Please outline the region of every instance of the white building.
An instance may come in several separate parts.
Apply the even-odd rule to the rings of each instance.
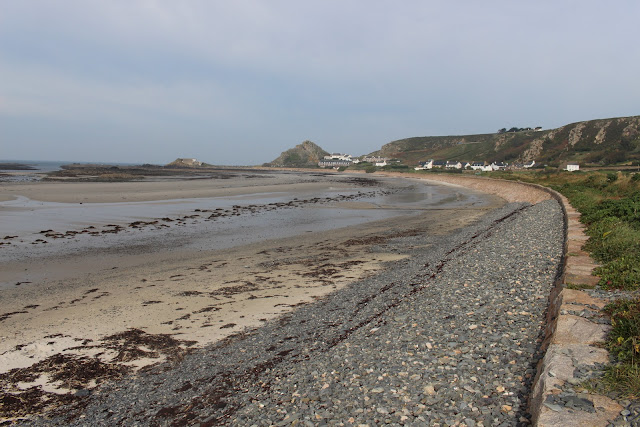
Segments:
[[[432,169],[433,165],[433,159],[431,159],[429,160],[424,162],[420,162],[418,167],[415,167],[414,170],[425,170]]]
[[[350,166],[352,162],[348,160],[329,158],[330,159],[325,158],[325,159],[319,161],[318,164],[319,167],[332,167],[336,168],[341,167],[346,167]]]
[[[327,156],[324,156],[324,160],[337,160],[352,161],[352,156],[348,154],[337,153],[333,153]]]
[[[506,169],[507,166],[508,165],[502,162],[493,162],[491,165],[491,167],[493,171],[502,170]]]
[[[389,160],[388,158],[379,157],[373,156],[367,156],[363,158],[364,163],[365,162],[374,163],[381,162]]]
[[[571,171],[571,172],[575,171],[579,171],[580,165],[576,163],[568,163],[565,170],[567,171]]]
[[[485,162],[472,162],[469,167],[473,170],[483,170],[485,167]]]

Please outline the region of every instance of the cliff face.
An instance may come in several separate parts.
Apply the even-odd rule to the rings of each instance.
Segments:
[[[567,162],[578,162],[583,164],[604,165],[640,161],[640,116],[596,120],[574,123],[555,129],[540,131],[529,131],[489,134],[453,136],[419,137],[403,139],[391,142],[372,154],[381,156],[399,158],[409,165],[432,158],[438,160],[526,162],[533,160],[539,163],[557,166]]]
[[[304,142],[286,151],[282,152],[280,156],[268,164],[268,165],[276,167],[311,167],[316,166],[319,160],[329,153],[311,141],[304,141]]]

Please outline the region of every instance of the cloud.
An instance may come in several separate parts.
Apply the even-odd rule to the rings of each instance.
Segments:
[[[414,135],[489,132],[507,124],[552,127],[572,121],[607,116],[637,114],[640,89],[635,83],[640,67],[635,45],[640,35],[635,19],[640,9],[636,2],[625,1],[608,4],[594,1],[536,2],[489,1],[483,2],[406,1],[392,4],[384,1],[343,1],[301,2],[274,0],[207,1],[203,0],[169,1],[30,0],[4,3],[0,21],[0,118],[14,130],[7,137],[17,140],[67,141],[91,139],[91,129],[108,129],[113,138],[140,145],[145,138],[166,141],[161,147],[168,156],[176,150],[170,145],[180,138],[182,147],[219,157],[229,146],[258,148],[250,150],[255,163],[270,160],[283,150],[304,139],[313,139],[333,150],[370,152],[391,139]],[[49,133],[30,131],[29,122],[46,122]],[[247,157],[232,149],[225,161],[240,163]],[[83,128],[75,137],[65,127],[72,123]]]

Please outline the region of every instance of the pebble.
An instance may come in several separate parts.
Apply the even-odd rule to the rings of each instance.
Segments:
[[[444,236],[413,236],[397,238],[376,250],[403,253],[409,257],[391,264],[388,269],[344,288],[314,303],[306,305],[264,325],[187,355],[173,365],[161,365],[122,381],[97,388],[75,412],[72,407],[59,417],[29,421],[34,425],[197,425],[207,419],[207,425],[337,425],[349,421],[349,425],[413,425],[522,426],[530,424],[527,403],[536,365],[542,355],[539,348],[549,294],[563,256],[563,217],[557,201],[549,200],[535,204],[510,204],[486,214],[474,224]],[[565,401],[576,407],[588,407],[588,399],[565,397]],[[193,385],[187,390],[176,392],[187,380]],[[551,408],[561,405],[556,401],[544,403]]]

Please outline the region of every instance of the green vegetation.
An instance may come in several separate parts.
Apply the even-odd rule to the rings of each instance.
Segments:
[[[584,249],[590,252],[595,259],[603,264],[595,272],[600,278],[599,285],[604,289],[612,289],[635,290],[640,288],[640,182],[628,174],[594,173],[580,175],[574,182],[567,182],[553,186],[568,197],[572,204],[581,214],[581,221],[587,225],[586,233],[589,237]]]
[[[524,128],[512,127],[509,129],[503,128],[497,131],[499,132],[496,133],[500,134],[507,133],[507,132],[511,133],[516,132],[530,131],[534,130],[533,128],[529,127]],[[534,129],[538,130],[542,128],[538,127]]]
[[[606,369],[603,385],[609,390],[615,390],[623,396],[630,398],[640,398],[640,366],[639,362],[640,354],[640,298],[620,300],[609,304],[603,309],[611,316],[612,328],[607,343],[607,348],[619,363]]]
[[[384,171],[401,172],[408,172],[410,168],[406,165],[399,163],[392,163],[385,166],[380,168],[380,169]]]
[[[374,172],[376,170],[376,166],[372,163],[368,162],[358,162],[360,163],[355,163],[350,165],[347,170],[366,170],[372,167],[374,168]]]
[[[640,298],[633,300],[619,300],[609,304],[605,307],[604,311],[610,315],[612,320],[612,329],[610,339],[608,343],[608,349],[618,360],[636,364],[640,355]]]

